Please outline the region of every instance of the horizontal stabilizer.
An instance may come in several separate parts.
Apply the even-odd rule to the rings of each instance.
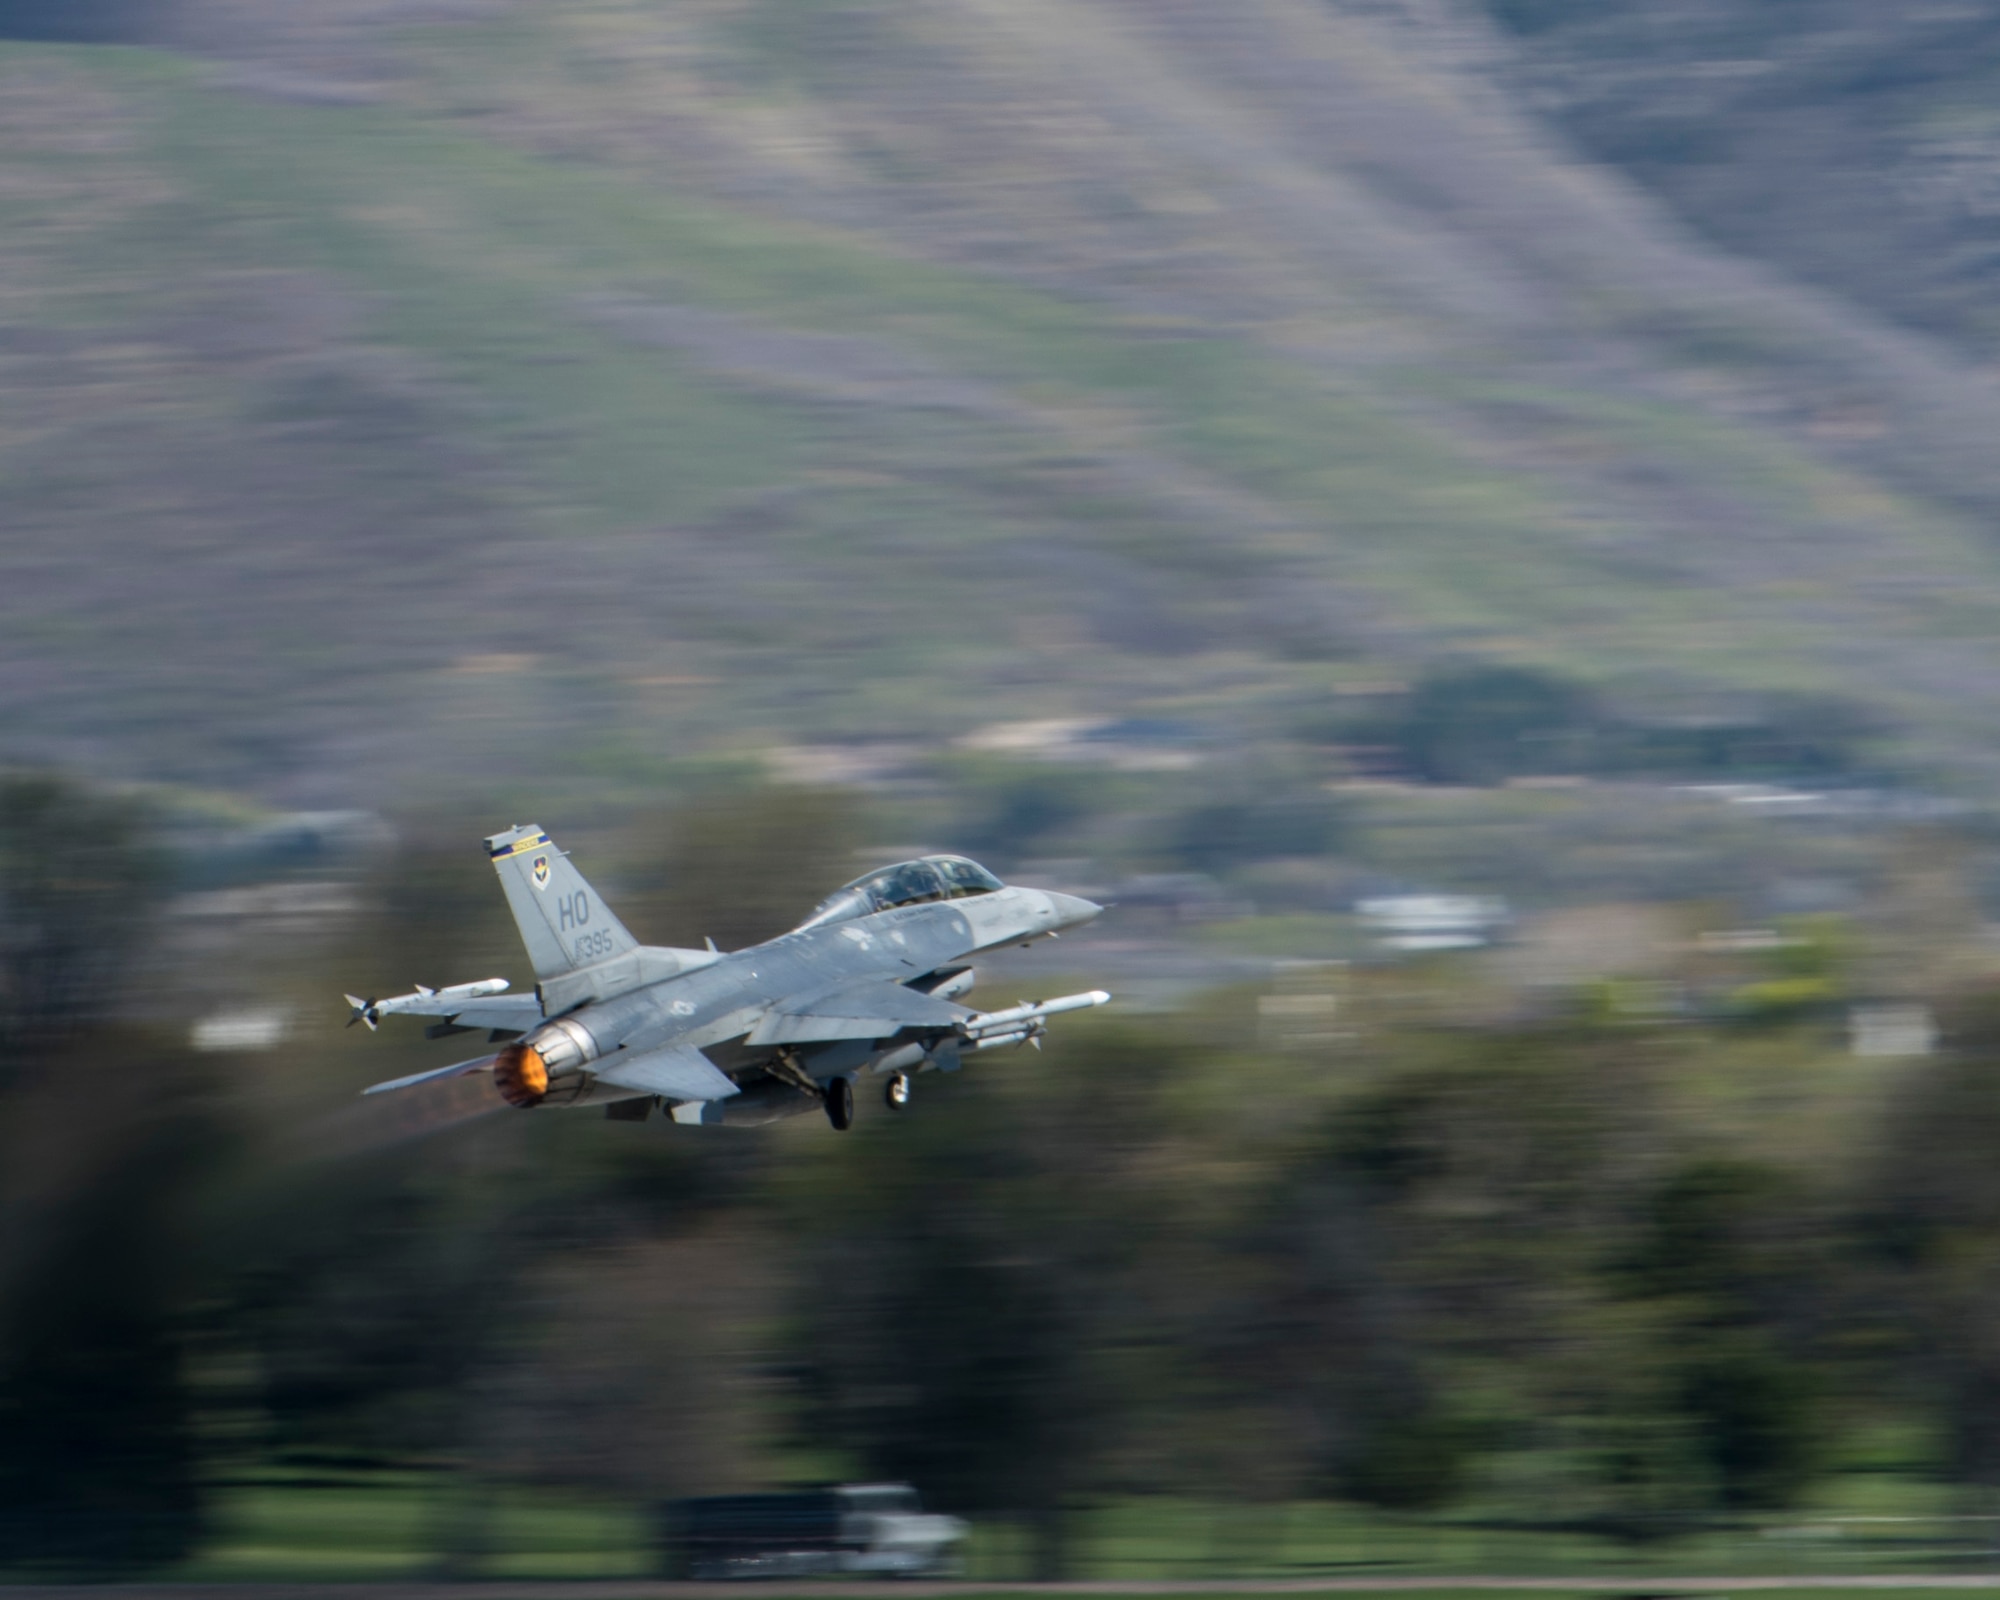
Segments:
[[[362,1091],[365,1096],[406,1088],[426,1082],[466,1075],[492,1067],[497,1059],[494,1054],[373,1085]]]
[[[689,1046],[677,1046],[638,1053],[627,1058],[621,1053],[591,1067],[600,1082],[640,1092],[658,1094],[671,1102],[723,1100],[739,1093],[739,1088],[698,1050]]]

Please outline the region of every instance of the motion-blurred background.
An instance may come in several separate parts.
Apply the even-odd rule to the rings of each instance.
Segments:
[[[0,1573],[261,1578],[642,1574],[659,1505],[687,1495],[881,1478],[969,1518],[975,1576],[1940,1570],[1989,1564],[2000,1541],[2000,758],[2000,4],[1982,0],[316,0],[0,0],[0,855]],[[993,964],[982,1000],[1102,983],[1120,1003],[836,1136],[817,1119],[747,1134],[496,1110],[479,1082],[359,1107],[361,1084],[453,1059],[456,1042],[342,1031],[340,995],[527,973],[477,839],[521,821],[547,825],[643,938],[734,947],[779,932],[869,864],[932,848],[1115,904],[1086,934]]]

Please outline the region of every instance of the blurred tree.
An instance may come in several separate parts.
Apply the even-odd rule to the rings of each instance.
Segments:
[[[1309,1156],[1302,1182],[1322,1195],[1316,1207],[1295,1206],[1302,1228],[1328,1228],[1325,1216],[1346,1214],[1379,1283],[1367,1292],[1369,1338],[1336,1341],[1361,1352],[1355,1372],[1328,1374],[1344,1423],[1326,1467],[1344,1493],[1385,1506],[1415,1510],[1443,1503],[1466,1485],[1480,1431],[1456,1409],[1447,1375],[1461,1358],[1498,1358],[1515,1373],[1524,1405],[1558,1414],[1565,1403],[1533,1354],[1562,1336],[1547,1287],[1579,1276],[1590,1251],[1585,1237],[1609,1181],[1618,1128],[1575,1040],[1532,1036],[1424,1052],[1339,1108]],[[1348,1294],[1369,1281],[1350,1272]]]
[[[1679,1426],[1709,1492],[1700,1508],[1771,1509],[1795,1503],[1820,1466],[1824,1436],[1815,1335],[1828,1321],[1826,1227],[1795,1178],[1774,1166],[1737,1157],[1701,1155],[1673,1169],[1641,1207],[1628,1271],[1616,1275],[1620,1288],[1650,1303],[1659,1330],[1656,1360],[1665,1385],[1663,1409]]]
[[[858,872],[854,854],[863,841],[862,819],[853,797],[847,793],[792,787],[763,787],[700,798],[639,826],[630,898],[616,900],[615,907],[642,940],[696,947],[710,936],[725,950],[738,949],[775,936],[803,921],[818,901]]]
[[[1296,1463],[1289,1495],[1327,1491],[1398,1512],[1433,1509],[1452,1500],[1463,1486],[1471,1433],[1449,1410],[1416,1303],[1387,1268],[1388,1239],[1350,1180],[1316,1159],[1285,1172],[1253,1223],[1234,1242],[1234,1252],[1247,1271],[1227,1316],[1209,1319],[1202,1362],[1238,1406],[1247,1403],[1267,1420],[1260,1448],[1275,1460]]]
[[[943,774],[951,788],[949,826],[951,849],[975,856],[1005,871],[1028,854],[1055,848],[1067,830],[1110,809],[1121,786],[1120,776],[1092,767],[1054,762],[982,756],[958,757],[945,764]]]
[[[1442,1041],[1336,1113],[1327,1153],[1383,1241],[1374,1252],[1390,1282],[1384,1304],[1404,1306],[1388,1379],[1367,1387],[1368,1404],[1387,1407],[1388,1477],[1368,1463],[1347,1473],[1349,1492],[1380,1498],[1404,1481],[1447,1494],[1474,1437],[1445,1400],[1425,1402],[1422,1375],[1441,1361],[1503,1361],[1545,1440],[1567,1436],[1580,1445],[1590,1480],[1580,1500],[1604,1529],[1626,1538],[1660,1538],[1717,1509],[1788,1504],[1812,1477],[1822,1436],[1812,1337],[1826,1317],[1824,1221],[1783,1173],[1754,1163],[1678,1154],[1687,1133],[1653,1091],[1657,1070],[1612,1030],[1578,1029]]]
[[[256,1413],[264,1420],[266,1446],[280,1454],[337,1454],[366,1458],[449,1452],[465,1443],[467,1387],[507,1341],[523,1332],[520,1280],[523,1269],[548,1242],[535,1236],[531,1187],[513,1182],[519,1172],[469,1169],[462,1157],[434,1164],[406,1147],[363,1161],[294,1173],[257,1196],[272,1209],[264,1227],[240,1227],[229,1242],[235,1258],[234,1341],[254,1357]]]
[[[2000,1167],[1992,1158],[2000,1143],[2000,1004],[1983,994],[1950,1017],[1951,1050],[1907,1075],[1884,1130],[1876,1169],[1863,1196],[1862,1234],[1881,1275],[1869,1284],[1864,1306],[1905,1393],[1929,1409],[1943,1439],[1946,1469],[1961,1483],[2000,1488]]]
[[[1691,1421],[1721,1506],[1730,1509],[1776,1509],[1795,1504],[1818,1468],[1820,1438],[1813,1378],[1807,1366],[1766,1337],[1746,1329],[1690,1340],[1680,1356],[1678,1410]]]
[[[11,1091],[0,1132],[0,1408],[0,1564],[92,1577],[154,1568],[188,1555],[201,1531],[203,1503],[197,1421],[182,1348],[196,1256],[189,1234],[196,1198],[215,1170],[219,1129],[205,1088],[187,1057],[148,1038],[97,1030],[51,1058],[40,1083]]]
[[[1319,732],[1392,756],[1408,774],[1431,782],[1489,785],[1514,777],[1633,772],[1668,777],[1826,781],[1860,773],[1865,752],[1884,737],[1886,724],[1872,708],[1855,701],[1827,695],[1766,695],[1755,708],[1664,720],[1609,708],[1579,684],[1537,669],[1485,664],[1454,664],[1429,670],[1408,693],[1384,707],[1326,721]]]
[[[19,1072],[21,1062],[125,1008],[120,986],[146,937],[164,877],[161,856],[146,842],[137,806],[87,791],[57,776],[31,776],[0,781],[0,1046],[0,1087]]]
[[[1636,1296],[1676,1301],[1694,1314],[1720,1326],[1774,1326],[1787,1317],[1807,1324],[1820,1312],[1820,1299],[1809,1287],[1827,1271],[1823,1242],[1830,1220],[1814,1214],[1811,1198],[1792,1174],[1767,1162],[1702,1152],[1668,1169],[1655,1188],[1640,1199],[1625,1264],[1613,1270],[1625,1291]]]
[[[1773,779],[1820,782],[1850,777],[1861,770],[1864,752],[1886,732],[1882,718],[1866,705],[1828,695],[1765,696],[1759,708],[1672,720],[1632,720],[1607,722],[1600,743],[1600,763],[1609,769],[1664,775],[1736,780]]]
[[[1173,819],[1168,846],[1179,860],[1198,871],[1220,873],[1248,863],[1327,855],[1340,848],[1345,828],[1340,803],[1317,785],[1270,786],[1262,793],[1241,794],[1200,804]]]
[[[1870,744],[1883,738],[1887,730],[1884,718],[1869,705],[1832,695],[1802,694],[1766,697],[1761,713],[1731,750],[1728,764],[1739,769],[1751,769],[1796,778],[1823,780],[1850,775],[1858,769]]]
[[[863,1130],[799,1196],[804,1266],[796,1285],[799,1370],[808,1428],[854,1453],[866,1472],[910,1480],[945,1506],[1026,1516],[1034,1532],[1035,1574],[1046,1579],[1066,1572],[1071,1510],[1114,1459],[1139,1404],[1140,1377],[1156,1370],[1145,1354],[1170,1337],[1155,1310],[1161,1285],[1143,1269],[1149,1251],[1172,1234],[1181,1206],[1154,1154],[1167,1126],[1165,1091],[1186,1059],[1185,1047],[1148,1029],[1099,1027],[1043,1057],[1019,1056],[925,1095],[924,1116]]]
[[[1424,675],[1395,719],[1382,731],[1383,741],[1397,747],[1409,772],[1430,782],[1488,785],[1515,776],[1574,773],[1591,769],[1600,714],[1590,696],[1577,686],[1538,670],[1496,665],[1445,666]]]
[[[1066,1575],[1066,1517],[1111,1419],[1110,1392],[1096,1367],[1105,1343],[1090,1319],[1097,1308],[1091,1285],[1040,1250],[1027,1250],[1003,1216],[984,1227],[957,1206],[910,1215],[892,1249],[879,1242],[829,1253],[841,1279],[807,1278],[824,1302],[809,1318],[822,1343],[811,1359],[835,1437],[855,1445],[869,1475],[914,1481],[944,1506],[1026,1514],[1035,1529],[1037,1577]]]
[[[0,1119],[0,1559],[79,1572],[141,1569],[185,1554],[201,1524],[194,1421],[182,1364],[177,1296],[189,1265],[177,1234],[213,1139],[213,1107],[183,1053],[111,1024],[132,1009],[128,975],[150,927],[162,874],[134,806],[92,793],[55,776],[0,781],[0,1085],[7,1093],[7,1116]]]
[[[226,1206],[209,1219],[206,1240],[226,1315],[213,1334],[245,1381],[227,1396],[268,1453],[372,1459],[451,1455],[477,1435],[476,1385],[515,1338],[527,1336],[521,1280],[546,1253],[571,1243],[560,1198],[596,1180],[592,1167],[535,1159],[534,1148],[559,1132],[508,1112],[477,1078],[357,1104],[358,1086],[482,1051],[483,1035],[427,1043],[417,1027],[342,1030],[337,1002],[275,1055],[242,1058],[234,1082],[238,1107],[254,1129]],[[298,1005],[308,1017],[334,987],[377,994],[489,976],[530,977],[515,928],[484,852],[458,823],[401,818],[397,843],[360,887],[360,910],[331,947],[315,949]],[[441,1535],[477,1541],[478,1528],[453,1522]]]
[[[1646,1544],[1684,1534],[1694,1528],[1713,1497],[1691,1429],[1641,1381],[1600,1387],[1589,1409],[1573,1419],[1570,1434],[1583,1445],[1579,1453],[1583,1481],[1573,1500],[1574,1521],[1627,1544]],[[1619,1349],[1624,1358],[1647,1361],[1651,1351],[1644,1344]],[[1613,1342],[1592,1352],[1605,1355],[1620,1347]]]
[[[482,1432],[495,1465],[521,1479],[557,1483],[643,1503],[758,1487],[772,1416],[768,1353],[762,1343],[785,1258],[783,1241],[761,1230],[752,1216],[706,1216],[668,1236],[619,1231],[606,1217],[605,1237],[542,1263],[528,1285],[535,1309],[533,1334],[481,1389]],[[588,1341],[577,1341],[579,1326],[593,1330]]]

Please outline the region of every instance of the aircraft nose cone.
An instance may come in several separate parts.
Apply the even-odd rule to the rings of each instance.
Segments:
[[[1100,916],[1104,909],[1101,905],[1084,898],[1057,892],[1049,892],[1048,897],[1055,910],[1058,927],[1065,928],[1080,926]]]

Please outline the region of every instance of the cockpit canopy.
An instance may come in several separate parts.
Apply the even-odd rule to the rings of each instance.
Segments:
[[[903,906],[988,894],[1005,887],[999,879],[973,861],[959,856],[931,856],[878,870],[852,882],[825,900],[799,928],[807,929]]]

